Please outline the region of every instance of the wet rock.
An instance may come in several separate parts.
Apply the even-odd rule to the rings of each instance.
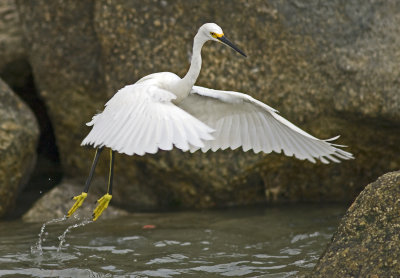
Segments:
[[[351,206],[342,220],[327,249],[320,259],[314,270],[312,277],[400,277],[400,219],[399,215],[400,207],[400,171],[395,171],[384,175],[374,182],[370,184],[364,189]]]
[[[126,208],[153,209],[163,207],[211,207],[277,201],[350,201],[362,190],[362,186],[383,173],[400,168],[399,145],[400,96],[398,89],[400,54],[397,48],[400,30],[400,4],[396,1],[330,1],[321,5],[315,1],[244,1],[139,1],[94,1],[57,2],[43,1],[17,1],[30,51],[30,59],[41,96],[45,101],[54,126],[62,163],[67,176],[84,178],[88,171],[94,152],[80,147],[80,142],[90,130],[84,125],[118,89],[152,72],[171,71],[183,76],[188,67],[194,34],[203,22],[217,22],[225,31],[227,36],[248,54],[247,60],[219,44],[208,43],[203,50],[203,69],[197,84],[202,86],[248,93],[281,111],[283,116],[321,139],[343,134],[338,144],[348,145],[358,159],[333,165],[315,165],[279,155],[266,155],[227,150],[204,154],[186,154],[178,150],[140,157],[117,156],[116,165],[115,202]],[[108,171],[108,161],[104,158],[95,174],[105,176]]]
[[[64,217],[75,201],[70,199],[74,196],[81,194],[83,186],[72,180],[64,180],[56,187],[45,194],[37,201],[35,203],[30,210],[25,213],[22,218],[24,221],[31,222],[44,222],[52,219]],[[70,218],[86,218],[91,219],[93,211],[96,206],[97,199],[104,195],[100,189],[101,182],[94,182],[88,195],[82,206]],[[100,217],[99,220],[112,218],[118,216],[123,216],[128,214],[126,211],[113,207],[111,202],[109,206]]]
[[[35,117],[28,107],[18,98],[4,82],[0,78],[0,172],[0,217],[3,216],[12,209],[19,192],[26,184],[36,161],[36,146],[38,138],[38,128]]]

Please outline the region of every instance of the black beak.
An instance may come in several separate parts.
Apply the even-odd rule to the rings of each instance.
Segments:
[[[220,36],[222,37],[217,37],[218,40],[223,43],[229,46],[236,51],[245,57],[247,57],[245,53],[238,48],[238,47],[228,40],[225,36]]]

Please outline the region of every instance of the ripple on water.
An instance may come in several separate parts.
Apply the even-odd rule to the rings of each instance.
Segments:
[[[230,277],[239,276],[243,276],[251,273],[254,274],[258,273],[262,273],[266,270],[273,270],[280,269],[286,267],[285,265],[267,266],[257,266],[251,265],[251,261],[238,261],[224,264],[220,264],[208,266],[201,266],[193,268],[191,270],[216,274],[217,273],[223,276],[232,276]]]
[[[187,256],[180,254],[171,254],[171,255],[159,258],[157,258],[153,259],[146,263],[147,265],[156,264],[175,263],[181,263],[187,260],[188,258]]]
[[[118,249],[118,247],[116,246],[82,246],[80,245],[75,247],[78,249],[83,249],[95,251],[104,252],[109,252],[113,254],[125,254],[132,253],[135,251],[131,249]],[[85,253],[87,253],[86,251]]]
[[[19,222],[0,223],[0,276],[61,277],[187,277],[265,277],[293,277],[305,274],[313,267],[322,252],[334,229],[344,208],[329,207],[316,210],[313,206],[300,209],[296,207],[287,207],[204,212],[151,214],[151,222],[148,214],[138,214],[133,217],[108,221],[99,221],[86,226],[77,226],[65,234],[67,228],[72,226],[70,220],[48,223],[42,233],[41,226]],[[30,252],[30,246],[34,246],[38,241],[38,232],[41,232],[41,252]],[[149,230],[141,229],[144,225],[150,223],[157,228]],[[59,235],[65,235],[61,250]]]

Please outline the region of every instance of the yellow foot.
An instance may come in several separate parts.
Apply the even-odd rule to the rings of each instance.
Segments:
[[[113,196],[107,193],[97,201],[98,204],[93,213],[93,221],[96,221],[98,218],[108,206],[109,203]]]
[[[73,197],[74,201],[75,199],[76,201],[70,210],[68,211],[67,216],[68,217],[69,217],[80,207],[87,196],[87,193],[83,192],[81,193],[83,194]]]

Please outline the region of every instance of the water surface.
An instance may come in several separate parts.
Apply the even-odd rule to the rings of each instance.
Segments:
[[[314,205],[289,205],[269,207],[195,212],[153,213],[143,213],[115,219],[92,222],[86,219],[68,219],[46,225],[39,243],[39,235],[43,223],[29,224],[18,221],[0,223],[0,276],[15,277],[296,277],[309,273],[323,251],[345,210],[345,205],[318,206]]]

